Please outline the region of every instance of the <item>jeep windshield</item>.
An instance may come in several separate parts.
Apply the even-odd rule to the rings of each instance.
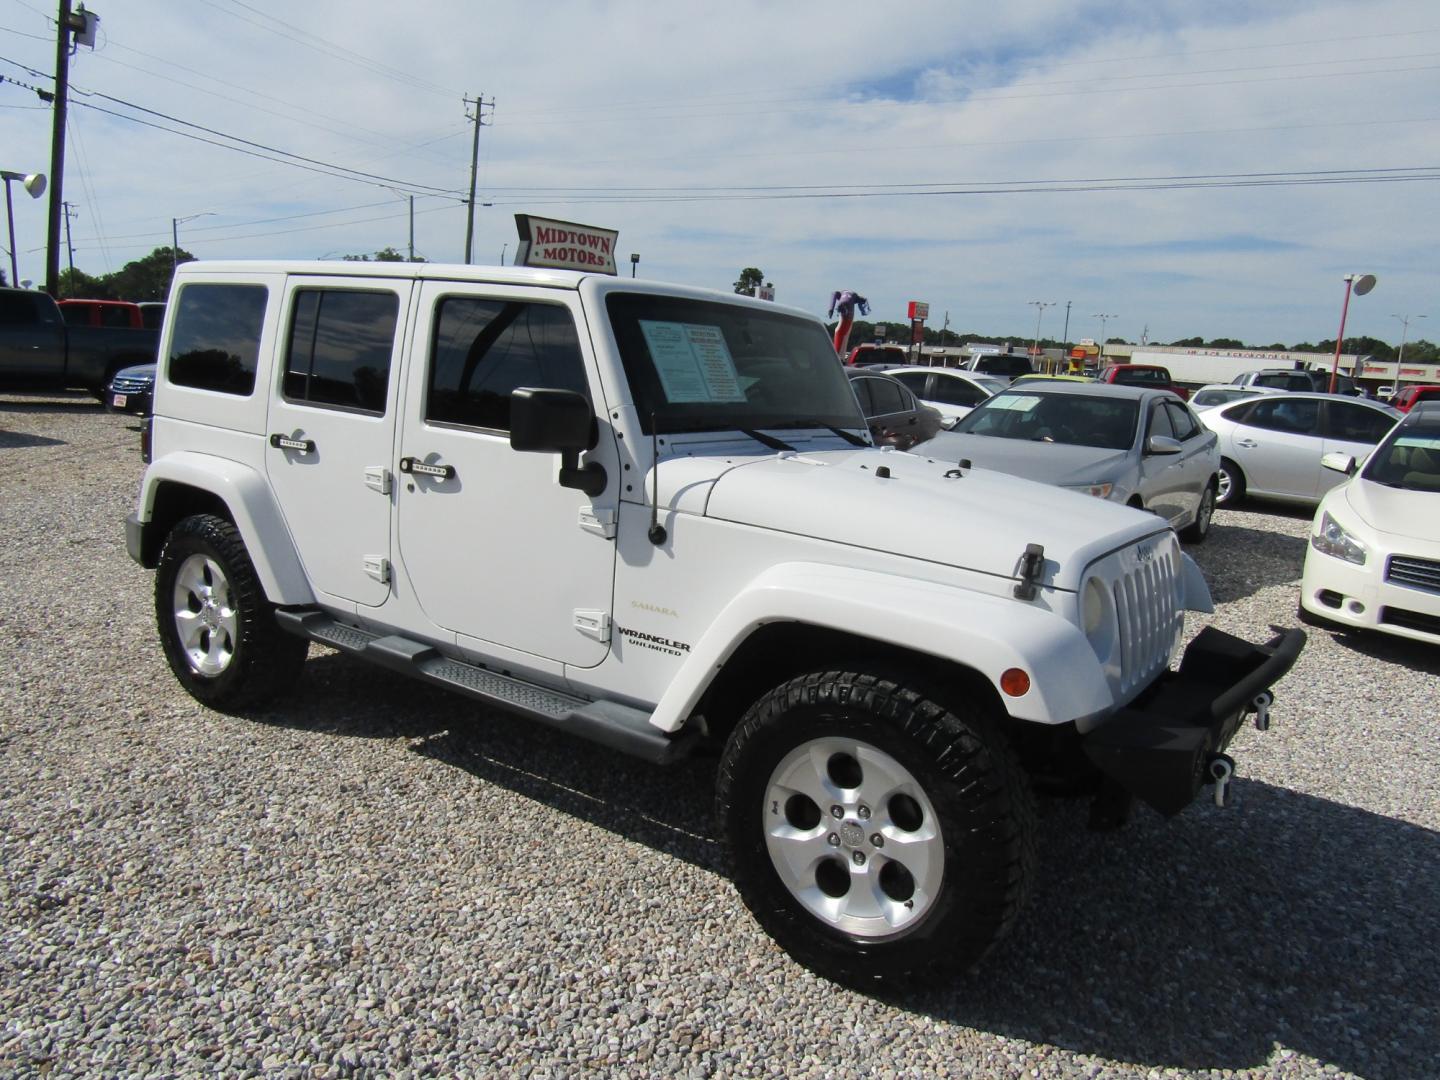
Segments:
[[[867,427],[842,366],[825,331],[815,323],[779,312],[761,311],[745,305],[633,293],[613,293],[607,299],[607,309],[644,432],[665,433],[778,429],[833,428],[864,431]]]

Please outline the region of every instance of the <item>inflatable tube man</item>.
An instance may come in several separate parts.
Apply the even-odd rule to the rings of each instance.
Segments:
[[[837,353],[842,359],[847,355],[849,339],[857,307],[860,315],[864,316],[869,314],[868,300],[851,290],[833,292],[828,317],[834,317],[838,310],[840,317],[834,336],[834,346]]]

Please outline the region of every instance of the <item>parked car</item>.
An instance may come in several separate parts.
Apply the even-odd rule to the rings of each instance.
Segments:
[[[1189,391],[1174,381],[1168,369],[1158,365],[1132,364],[1111,364],[1101,368],[1096,379],[1103,383],[1141,386],[1169,391],[1184,399],[1188,399]]]
[[[955,461],[968,459],[975,467],[1009,473],[1155,512],[1194,543],[1207,537],[1217,497],[1220,457],[1217,438],[1201,424],[1188,406],[1167,391],[1132,386],[1035,381],[1017,384],[974,409],[952,432],[942,433],[917,452],[929,457]]]
[[[48,294],[28,290],[0,288],[0,388],[11,390],[85,389],[101,400],[112,377],[120,368],[155,360],[159,332],[151,330],[66,324],[56,303]]]
[[[147,326],[139,305],[133,302],[89,299],[67,299],[56,302],[67,325],[78,326],[142,329]],[[158,322],[151,328],[158,328]]]
[[[1019,376],[1011,385],[1038,381],[1061,382],[1071,382],[1092,383],[1097,380],[1090,375],[1063,373],[1032,373]]]
[[[1305,622],[1355,629],[1363,628],[1440,645],[1440,401],[1415,407],[1358,468],[1354,457],[1341,453],[1327,454],[1322,465],[1350,479],[1331,489],[1322,499],[1313,522],[1301,581],[1300,616]]]
[[[947,429],[970,412],[976,406],[1006,387],[1008,382],[1002,378],[947,368],[904,366],[887,366],[879,370],[895,378],[911,391],[924,403],[940,411]]]
[[[901,345],[863,344],[851,349],[846,359],[847,366],[870,366],[878,364],[908,364],[910,357],[908,351]]]
[[[1197,413],[1217,406],[1267,393],[1279,393],[1277,389],[1260,386],[1238,386],[1231,384],[1208,384],[1193,392],[1189,399],[1189,404]]]
[[[1033,373],[1033,367],[1028,357],[1022,354],[1008,353],[985,353],[972,357],[965,368],[975,373],[1000,376],[1012,381],[1021,376]]]
[[[140,310],[144,327],[157,330],[162,327],[166,308],[166,303],[162,301],[147,301],[136,304]]]
[[[150,363],[123,368],[116,372],[106,389],[104,405],[108,411],[148,417],[152,412],[153,390],[156,374],[156,363]]]
[[[1321,459],[1328,453],[1342,452],[1362,459],[1390,430],[1402,414],[1388,406],[1361,399],[1349,399],[1327,394],[1297,392],[1268,394],[1206,410],[1199,419],[1220,437],[1221,465],[1218,502],[1230,506],[1248,494],[1308,503],[1316,502],[1341,479],[1321,467]]]
[[[863,368],[847,368],[846,372],[876,444],[893,446],[903,451],[930,439],[944,427],[944,419],[938,410],[920,402],[913,393],[897,379],[885,373]]]
[[[1432,385],[1410,385],[1399,389],[1389,403],[1393,407],[1402,412],[1408,412],[1417,404],[1423,401],[1440,401],[1440,386]]]
[[[1282,391],[1325,393],[1329,391],[1331,376],[1328,371],[1308,369],[1264,369],[1243,373],[1232,380],[1232,385],[1266,387]],[[1363,396],[1353,378],[1343,375],[1336,375],[1336,393],[1349,396]]]

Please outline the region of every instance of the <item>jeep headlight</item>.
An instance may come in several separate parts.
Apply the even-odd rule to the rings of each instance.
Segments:
[[[1332,557],[1363,566],[1367,558],[1367,547],[1345,530],[1327,510],[1321,517],[1319,531],[1311,536],[1310,543],[1315,550]]]
[[[1114,487],[1114,483],[1107,482],[1091,484],[1068,486],[1067,490],[1089,495],[1104,499],[1109,497]]]
[[[1103,661],[1109,657],[1114,645],[1115,619],[1113,604],[1103,581],[1097,577],[1091,577],[1085,582],[1079,598],[1081,627],[1094,652]]]

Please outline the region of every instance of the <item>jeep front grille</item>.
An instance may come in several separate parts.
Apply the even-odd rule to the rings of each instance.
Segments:
[[[1440,562],[1421,558],[1401,556],[1396,555],[1389,558],[1386,570],[1386,580],[1390,583],[1434,593],[1440,593]]]
[[[1119,646],[1119,667],[1116,691],[1124,699],[1130,698],[1167,667],[1183,621],[1180,599],[1181,585],[1178,547],[1172,534],[1148,539],[1106,561],[1118,624]]]

